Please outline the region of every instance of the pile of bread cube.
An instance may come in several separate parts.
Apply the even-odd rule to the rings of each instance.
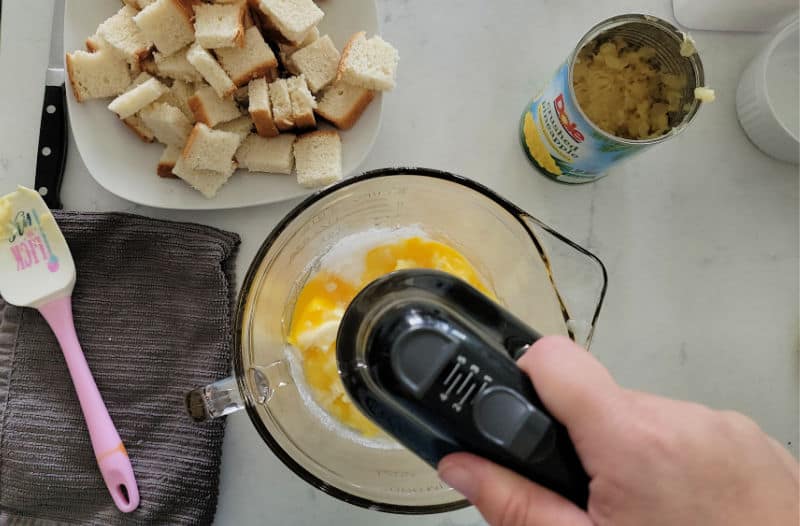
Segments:
[[[340,52],[328,35],[321,35],[317,27],[325,13],[311,0],[125,0],[121,10],[104,21],[86,41],[86,49],[66,54],[67,71],[74,95],[78,101],[114,97],[107,107],[143,141],[163,143],[164,149],[156,171],[159,176],[180,178],[207,197],[212,199],[238,168],[273,174],[296,174],[298,184],[310,188],[328,185],[342,178],[340,133],[335,129],[316,129],[321,118],[341,130],[351,129],[378,92],[393,89],[399,53],[377,35],[368,39],[363,31],[353,35]]]

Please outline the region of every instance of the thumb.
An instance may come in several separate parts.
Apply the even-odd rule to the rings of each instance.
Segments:
[[[445,457],[438,465],[439,476],[446,483],[464,495],[471,503],[475,505],[489,524],[493,526],[591,526],[591,521],[585,512],[559,495],[509,470],[482,458],[466,453],[455,453]]]
[[[561,336],[547,336],[537,341],[518,361],[518,366],[529,375],[535,388],[543,403],[557,419],[567,427],[580,455],[585,453],[582,447],[605,430],[604,422],[614,421],[613,416],[620,414],[620,406],[624,401],[624,392],[615,382],[609,373],[596,358],[568,338]]]

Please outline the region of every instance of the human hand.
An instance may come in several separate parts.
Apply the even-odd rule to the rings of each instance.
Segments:
[[[799,465],[794,457],[746,416],[732,411],[716,411],[702,405],[663,398],[621,388],[594,357],[567,338],[553,336],[538,340],[517,363],[530,376],[543,403],[567,428],[591,481],[587,512],[557,494],[487,460],[465,453],[450,454],[438,464],[439,476],[471,501],[492,526],[687,525],[721,526],[797,524],[800,513]]]

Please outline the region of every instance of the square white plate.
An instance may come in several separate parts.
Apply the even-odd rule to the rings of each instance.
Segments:
[[[67,103],[71,129],[82,158],[89,171],[102,187],[127,200],[152,207],[178,209],[219,209],[243,207],[281,201],[312,193],[297,184],[294,176],[253,174],[241,169],[220,190],[215,198],[207,199],[179,179],[163,179],[156,175],[156,167],[164,146],[157,143],[147,144],[140,141],[107,107],[110,98],[77,103],[67,81]],[[328,34],[340,50],[353,33],[364,30],[369,35],[380,32],[375,0],[334,0],[319,3],[326,15],[318,27],[322,35]],[[64,23],[64,49],[68,52],[84,48],[85,39],[94,33],[98,25],[120,8],[119,0],[66,0]],[[341,133],[342,143],[342,166],[345,177],[353,174],[371,149],[379,132],[382,109],[382,96],[378,94],[352,129]]]

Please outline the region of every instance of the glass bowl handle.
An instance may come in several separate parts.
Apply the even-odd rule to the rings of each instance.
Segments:
[[[241,381],[234,375],[188,392],[185,397],[186,409],[191,418],[198,422],[219,418],[241,410],[245,408],[245,400],[242,395],[245,389],[251,401],[260,404],[268,403],[277,390],[289,384],[288,368],[286,363],[282,361],[276,361],[268,365],[251,368],[247,374],[247,382]]]
[[[203,387],[197,388],[187,393],[185,398],[187,411],[193,420],[199,422],[222,417],[245,408],[235,376],[231,376]]]
[[[574,341],[588,349],[594,333],[595,326],[601,310],[607,289],[608,277],[606,269],[601,260],[595,255],[536,218],[519,209],[518,215],[528,230],[543,259],[562,306],[568,316],[568,328]]]

